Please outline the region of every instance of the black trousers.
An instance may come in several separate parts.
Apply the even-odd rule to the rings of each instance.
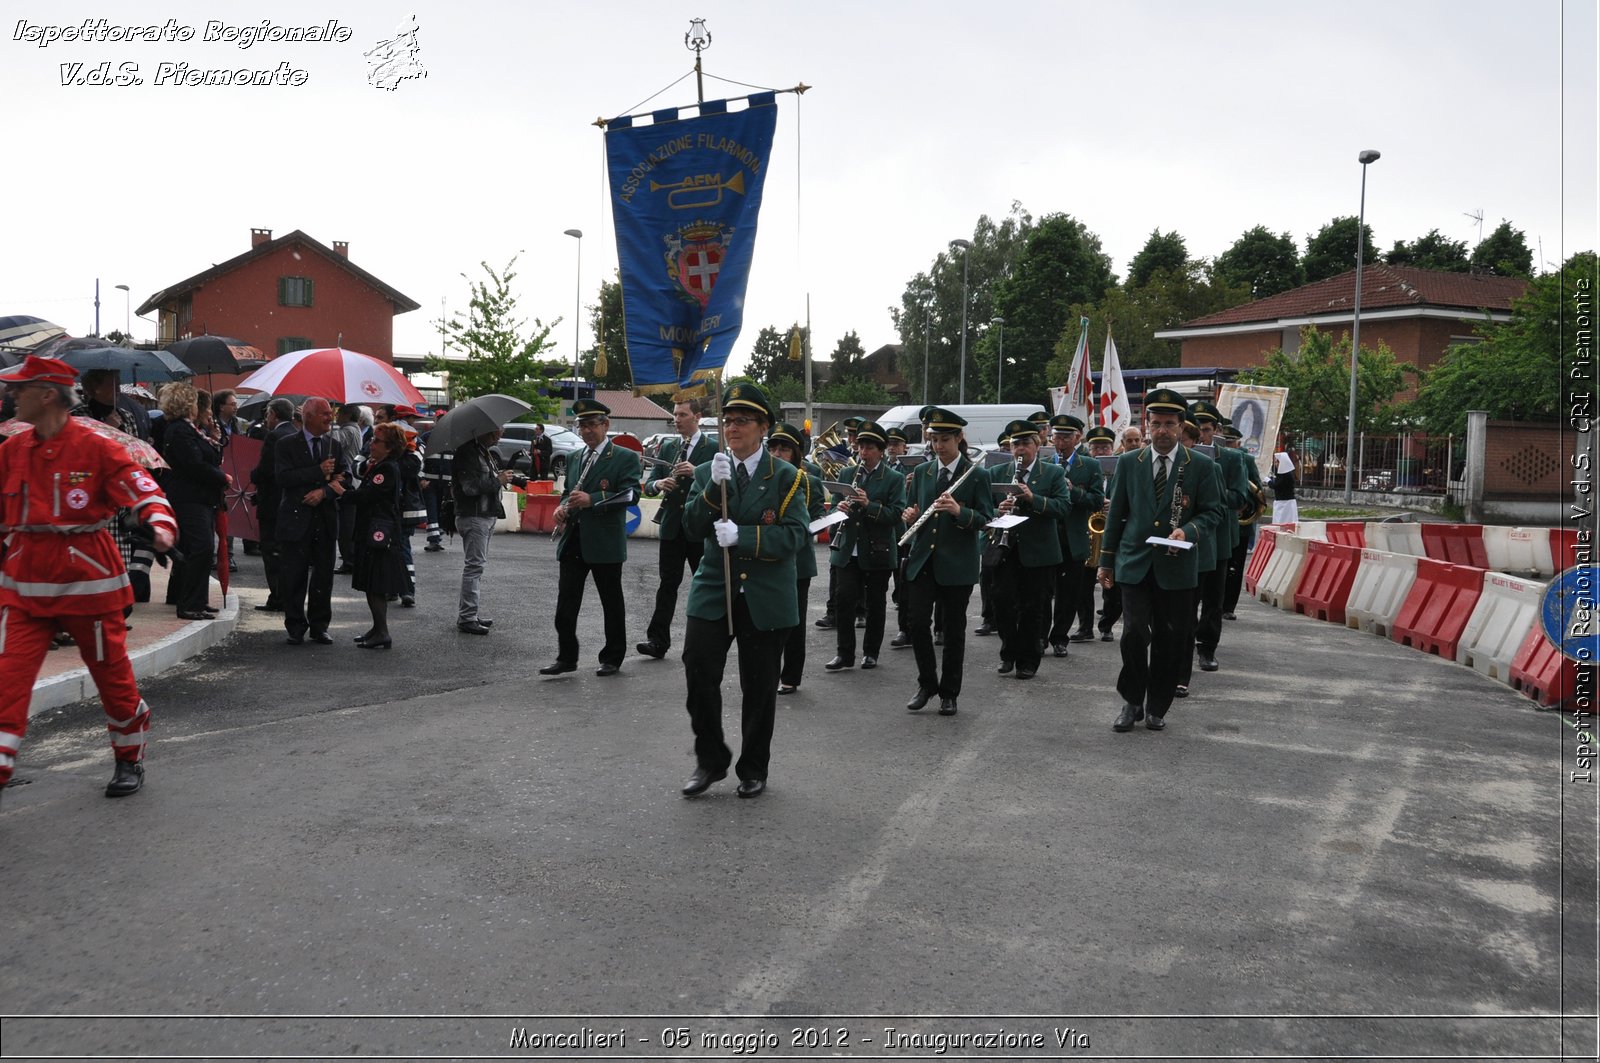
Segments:
[[[1214,654],[1221,637],[1224,590],[1226,581],[1226,567],[1229,561],[1220,558],[1216,567],[1209,571],[1201,572],[1198,594],[1199,617],[1195,632],[1195,640],[1198,648],[1209,654]]]
[[[338,554],[343,563],[354,564],[354,542],[356,519],[355,491],[347,491],[337,500],[338,522]]]
[[[1140,584],[1119,583],[1124,610],[1124,624],[1121,642],[1122,668],[1117,681],[1117,690],[1126,703],[1144,707],[1147,712],[1158,717],[1164,716],[1170,707],[1186,660],[1192,653],[1195,610],[1195,588],[1172,590],[1160,588],[1152,571]]]
[[[1091,627],[1096,570],[1085,565],[1081,559],[1066,561],[1057,571],[1053,615],[1048,641],[1052,643],[1067,641],[1073,630],[1089,631]]]
[[[981,620],[984,625],[994,627],[993,596],[994,568],[987,560],[982,563],[979,582],[980,596]]]
[[[952,698],[959,696],[963,678],[967,620],[966,612],[973,588],[972,584],[942,585],[935,580],[931,565],[926,563],[916,579],[908,581],[905,588],[908,601],[908,628],[917,665],[919,688]],[[944,640],[941,669],[936,655],[932,627],[936,608],[942,612]]]
[[[907,626],[909,620],[908,581],[904,576],[905,561],[903,557],[892,574],[890,597],[896,608],[896,632],[905,632],[909,630]]]
[[[780,683],[790,686],[799,686],[803,677],[806,649],[808,597],[811,578],[797,579],[796,590],[800,622],[793,628],[788,630],[780,651]]]
[[[857,557],[844,566],[832,570],[838,574],[835,594],[837,654],[847,660],[855,659],[856,635],[853,619],[859,606],[864,603],[867,621],[861,646],[863,656],[878,657],[881,649],[886,621],[886,599],[891,570],[863,570]]]
[[[1054,566],[1030,567],[1022,565],[1017,548],[1012,548],[994,571],[994,607],[1001,644],[1002,661],[1013,662],[1018,668],[1037,672],[1040,662],[1039,646],[1044,596],[1053,576]]]
[[[198,611],[206,607],[209,597],[209,579],[215,557],[214,550],[216,509],[204,503],[181,502],[172,504],[178,524],[178,547],[186,559],[175,564],[170,578],[174,586],[169,596],[172,603],[181,611]]]
[[[592,575],[602,607],[605,641],[597,657],[600,664],[622,665],[626,651],[626,615],[622,584],[622,563],[590,564],[583,559],[579,534],[574,529],[560,557],[557,601],[554,622],[558,643],[558,661],[576,664],[579,652],[577,623],[582,604],[586,579]]]
[[[260,536],[259,546],[269,593],[266,605],[281,608],[284,596],[281,589],[282,575],[282,548],[276,539],[275,521],[269,520],[262,520],[258,514],[258,524]]]
[[[744,593],[735,593],[733,611],[734,634],[729,634],[726,618],[707,620],[691,616],[687,618],[682,658],[687,682],[686,706],[692,726],[697,766],[713,772],[725,771],[734,760],[723,736],[721,687],[730,645],[738,643],[738,666],[742,693],[741,750],[735,769],[739,780],[767,779],[774,722],[780,653],[790,629],[758,630],[750,616]]]
[[[1235,613],[1242,591],[1242,581],[1248,565],[1248,554],[1254,538],[1254,526],[1246,528],[1239,545],[1232,552],[1229,561],[1223,596],[1222,612]]]
[[[665,648],[671,646],[671,625],[676,612],[678,596],[686,564],[691,575],[697,569],[703,553],[704,539],[680,538],[659,540],[658,571],[659,582],[653,612],[647,627],[646,640]]]
[[[284,607],[286,632],[299,637],[308,630],[325,631],[331,622],[332,614],[331,603],[338,532],[332,521],[316,520],[304,540],[281,541],[280,604]]]

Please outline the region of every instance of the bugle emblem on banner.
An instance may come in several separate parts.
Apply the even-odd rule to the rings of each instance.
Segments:
[[[685,297],[696,302],[703,311],[709,302],[727,250],[727,244],[734,231],[734,227],[702,222],[697,222],[664,237],[668,249],[665,257],[669,272]]]

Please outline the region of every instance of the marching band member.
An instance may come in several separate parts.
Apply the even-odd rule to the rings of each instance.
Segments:
[[[857,437],[859,461],[840,471],[841,481],[853,484],[853,494],[838,497],[837,504],[848,506],[851,518],[836,526],[830,545],[830,567],[836,571],[835,609],[838,618],[836,656],[823,667],[832,672],[855,666],[856,635],[852,622],[858,603],[865,602],[866,626],[862,642],[862,669],[875,668],[884,633],[888,582],[898,563],[897,531],[905,501],[904,475],[890,469],[883,460],[887,438],[882,426],[869,420],[860,426]]]
[[[1051,418],[1052,440],[1059,463],[1066,475],[1069,505],[1066,518],[1057,524],[1062,547],[1063,561],[1056,574],[1053,614],[1049,616],[1048,639],[1057,658],[1068,657],[1068,643],[1093,641],[1092,624],[1095,569],[1088,564],[1089,517],[1101,510],[1105,501],[1103,473],[1097,461],[1078,450],[1084,423],[1073,415],[1061,414]]]
[[[1223,505],[1232,516],[1220,523],[1216,531],[1217,563],[1213,569],[1203,573],[1199,587],[1199,617],[1196,629],[1196,653],[1202,671],[1218,671],[1216,651],[1221,639],[1225,589],[1230,561],[1242,537],[1236,517],[1248,497],[1249,481],[1244,453],[1223,445],[1217,431],[1223,417],[1215,405],[1206,401],[1198,401],[1192,405],[1192,416],[1199,430],[1201,444],[1215,446],[1215,461],[1221,476]]]
[[[1103,479],[1103,494],[1102,513],[1109,513],[1111,485],[1112,477],[1105,475],[1098,459],[1112,455],[1116,444],[1116,433],[1104,425],[1091,428],[1085,433],[1085,441],[1097,466],[1101,468]],[[1102,607],[1099,613],[1098,628],[1101,642],[1115,641],[1112,629],[1121,616],[1122,610],[1120,592],[1114,584],[1101,590]],[[1098,565],[1098,558],[1094,558],[1094,564]]]
[[[799,622],[788,631],[780,652],[779,695],[793,694],[802,682],[806,653],[806,626],[803,621],[808,607],[809,585],[818,573],[812,536],[809,532],[796,558],[796,593]],[[817,465],[804,458],[809,442],[806,432],[791,423],[778,422],[768,439],[768,450],[778,460],[787,462],[807,474],[802,487],[808,524],[824,514],[823,474]]]
[[[889,644],[892,649],[908,648],[911,644],[907,626],[907,598],[903,573],[905,558],[903,550],[896,568],[891,577],[890,601],[895,604],[896,634]],[[909,440],[903,428],[897,426],[885,430],[885,436],[887,440],[885,462],[891,470],[901,474],[909,496],[912,468],[906,461]],[[903,521],[896,531],[898,537],[906,531]]]
[[[1037,674],[1042,654],[1041,626],[1046,589],[1063,558],[1056,522],[1065,518],[1068,511],[1068,487],[1063,469],[1039,460],[1039,433],[1032,421],[1016,420],[1007,425],[1014,460],[993,470],[993,483],[1017,483],[1019,490],[997,505],[998,514],[1027,516],[1027,520],[1001,534],[1001,544],[991,548],[999,554],[994,576],[994,604],[1001,640],[1001,675],[1014,672],[1019,680],[1031,679]]]
[[[672,464],[671,473],[646,479],[642,487],[646,495],[663,497],[656,518],[659,542],[658,563],[659,582],[653,611],[646,630],[646,640],[635,647],[641,655],[658,659],[664,657],[671,645],[671,626],[676,610],[679,590],[686,564],[691,577],[701,560],[702,540],[685,535],[682,528],[682,513],[695,468],[713,458],[718,445],[698,428],[702,410],[699,400],[687,400],[674,403],[673,415],[679,438],[666,441],[659,458]]]

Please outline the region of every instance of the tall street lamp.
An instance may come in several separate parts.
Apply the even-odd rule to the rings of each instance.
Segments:
[[[1360,317],[1364,248],[1364,208],[1367,166],[1381,157],[1378,150],[1367,149],[1360,152],[1358,158],[1362,173],[1357,235],[1357,256],[1353,310],[1352,344],[1345,476],[1344,500],[1348,504],[1353,502],[1353,479],[1356,450],[1357,389],[1358,356],[1360,343]]]
[[[574,402],[579,398],[579,378],[581,295],[581,242],[583,235],[581,230],[573,228],[563,231],[566,236],[573,237],[577,242],[577,257],[575,281],[574,342],[574,362],[572,380],[572,397]]]
[[[998,347],[999,353],[997,375],[997,386],[996,403],[1003,403],[1003,370],[1005,362],[1004,357],[1004,333],[1005,319],[1000,316],[996,316],[991,319],[991,324],[997,326],[999,330],[998,339]]]
[[[130,287],[125,284],[118,284],[114,287],[125,292],[125,326],[124,337],[125,343],[131,344],[131,294]]]
[[[960,352],[960,375],[958,393],[960,403],[965,404],[966,360],[968,304],[968,254],[973,245],[970,240],[962,239],[951,240],[951,246],[961,248],[963,253],[962,310]]]
[[[924,307],[924,374],[922,400],[924,406],[929,405],[929,375],[931,336],[931,318],[934,296],[934,286],[930,279],[929,285],[925,292]]]

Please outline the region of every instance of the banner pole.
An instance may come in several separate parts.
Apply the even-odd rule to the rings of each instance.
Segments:
[[[723,554],[724,592],[726,617],[729,636],[734,635],[733,596],[731,577],[731,548],[724,546],[722,550]],[[713,381],[713,415],[718,422],[719,450],[732,456],[721,423],[722,404],[721,399],[720,372]],[[729,519],[727,480],[721,483],[721,515],[723,520]]]

